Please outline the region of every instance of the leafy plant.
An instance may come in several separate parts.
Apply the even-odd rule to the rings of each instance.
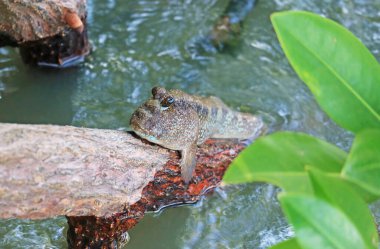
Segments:
[[[307,85],[324,111],[339,125],[355,134],[354,142],[348,154],[331,144],[305,134],[290,132],[279,132],[259,139],[240,154],[228,169],[224,177],[225,183],[238,183],[258,181],[264,181],[280,186],[284,191],[278,195],[284,213],[295,229],[296,237],[272,247],[273,249],[302,248],[332,248],[337,249],[356,248],[378,248],[379,240],[374,220],[367,204],[380,198],[380,65],[364,45],[349,31],[333,21],[308,12],[298,11],[291,11],[272,14],[271,19],[281,45],[290,63],[298,75]]]

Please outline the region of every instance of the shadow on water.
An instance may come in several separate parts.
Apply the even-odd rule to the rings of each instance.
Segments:
[[[15,58],[16,65],[11,70],[5,71],[0,70],[0,75],[6,73],[8,77],[2,77],[1,85],[3,85],[3,89],[0,89],[0,116],[1,122],[25,123],[48,124],[59,124],[64,125],[71,124],[74,112],[71,103],[71,99],[75,86],[78,68],[71,68],[66,70],[35,68],[22,64],[20,57]]]
[[[340,22],[360,38],[376,57],[380,59],[380,30],[379,1],[363,0],[312,1],[288,0],[258,1],[255,7],[245,20],[238,47],[220,53],[204,39],[210,32],[215,22],[228,6],[229,0],[134,1],[94,0],[89,2],[89,36],[94,48],[93,52],[80,67],[59,71],[35,70],[23,65],[14,49],[0,48],[0,122],[71,124],[78,126],[105,128],[128,128],[130,115],[139,104],[149,97],[151,87],[159,85],[169,88],[178,88],[192,94],[219,96],[228,105],[238,110],[262,114],[272,130],[290,130],[308,133],[329,141],[346,150],[350,147],[352,136],[335,125],[320,109],[307,88],[297,77],[289,65],[278,43],[268,16],[275,11],[298,9],[313,11]],[[196,205],[166,209],[160,215],[150,214],[130,232],[131,240],[127,248],[161,249],[182,248],[264,248],[292,235],[275,198],[278,191],[271,186],[256,184],[229,186],[205,197],[204,201]],[[40,244],[53,248],[66,247],[63,217],[39,222],[25,222],[17,220],[1,221],[0,248],[14,248]],[[372,206],[377,220],[380,221],[380,203]]]

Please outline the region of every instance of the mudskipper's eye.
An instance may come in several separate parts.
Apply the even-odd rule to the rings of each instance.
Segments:
[[[167,97],[161,101],[161,107],[165,110],[170,107],[170,104],[171,106],[174,102],[174,98],[169,96],[170,97]]]

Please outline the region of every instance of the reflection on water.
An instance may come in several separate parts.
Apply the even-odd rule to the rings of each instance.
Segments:
[[[338,21],[350,29],[368,46],[375,56],[379,59],[380,27],[380,1],[362,0],[312,1],[290,0],[259,1],[245,22],[242,38],[238,48],[218,54],[204,39],[211,29],[213,24],[228,4],[228,0],[135,1],[94,0],[89,2],[89,28],[93,51],[84,64],[79,67],[61,71],[36,69],[23,65],[15,49],[0,48],[0,122],[71,124],[78,126],[105,128],[128,128],[128,121],[133,110],[148,97],[153,86],[160,85],[170,88],[178,88],[194,94],[219,96],[226,103],[234,108],[263,115],[272,130],[291,130],[305,132],[327,140],[347,150],[353,137],[332,123],[316,104],[308,90],[297,77],[289,65],[279,45],[269,20],[269,15],[275,11],[294,9],[311,10]],[[262,248],[288,237],[292,234],[280,211],[273,188],[265,185],[250,185],[230,186],[208,196],[198,205],[168,209],[159,215],[150,215],[130,232],[131,240],[128,248]],[[59,218],[38,222],[13,220],[1,222],[0,247],[14,248],[20,246],[43,244],[49,247],[65,247],[64,218]],[[380,203],[372,207],[379,221]]]

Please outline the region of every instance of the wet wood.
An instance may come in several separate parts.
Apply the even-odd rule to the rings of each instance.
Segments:
[[[171,151],[141,139],[128,132],[112,130],[83,128],[68,126],[11,124],[0,123],[0,218],[22,218],[39,219],[52,217],[60,215],[75,216],[95,216],[102,217],[116,213],[141,200],[141,193],[150,183],[160,187],[164,192],[164,201],[160,204],[151,205],[151,210],[164,206],[174,204],[170,195],[183,199],[183,195],[187,196],[186,202],[194,202],[207,187],[217,184],[223,174],[214,170],[218,167],[226,167],[228,163],[242,147],[234,140],[210,140],[200,147],[197,153],[197,165],[196,174],[189,185],[185,186],[180,174],[179,163],[179,152]],[[162,199],[162,193],[156,191],[150,198]],[[162,182],[172,187],[161,187]]]
[[[245,146],[233,140],[216,140],[210,139],[198,148],[197,153],[197,164],[195,172],[189,185],[185,185],[181,177],[179,162],[179,154],[173,151],[170,154],[170,159],[161,170],[156,173],[154,179],[143,190],[140,200],[129,206],[125,206],[124,210],[107,217],[97,217],[93,216],[83,217],[67,217],[69,225],[67,236],[68,243],[70,248],[121,248],[126,243],[129,237],[127,231],[137,224],[141,218],[142,219],[146,212],[151,211],[155,212],[167,207],[178,205],[195,203],[205,194],[212,190],[219,185],[225,171],[233,160]]]
[[[22,59],[27,63],[53,67],[65,67],[83,61],[83,57],[89,53],[90,47],[88,41],[86,27],[86,0],[49,0],[45,1],[35,0],[0,0],[0,46],[15,46],[20,47]]]
[[[8,39],[18,44],[29,41],[34,41],[53,36],[63,32],[70,24],[73,18],[78,19],[85,18],[86,12],[86,0],[49,0],[45,1],[33,0],[0,0],[0,32],[3,36],[7,36]]]
[[[67,126],[9,124],[4,123],[0,125],[0,218],[12,218],[10,217],[37,219],[48,218],[65,214],[69,222],[68,241],[70,248],[112,248],[125,242],[126,232],[138,222],[147,211],[156,211],[169,206],[193,203],[199,200],[203,194],[218,186],[227,167],[245,146],[234,140],[208,140],[197,149],[197,167],[190,182],[187,186],[181,177],[179,164],[180,156],[178,152],[169,150],[142,140],[130,133],[122,131],[82,128]]]

